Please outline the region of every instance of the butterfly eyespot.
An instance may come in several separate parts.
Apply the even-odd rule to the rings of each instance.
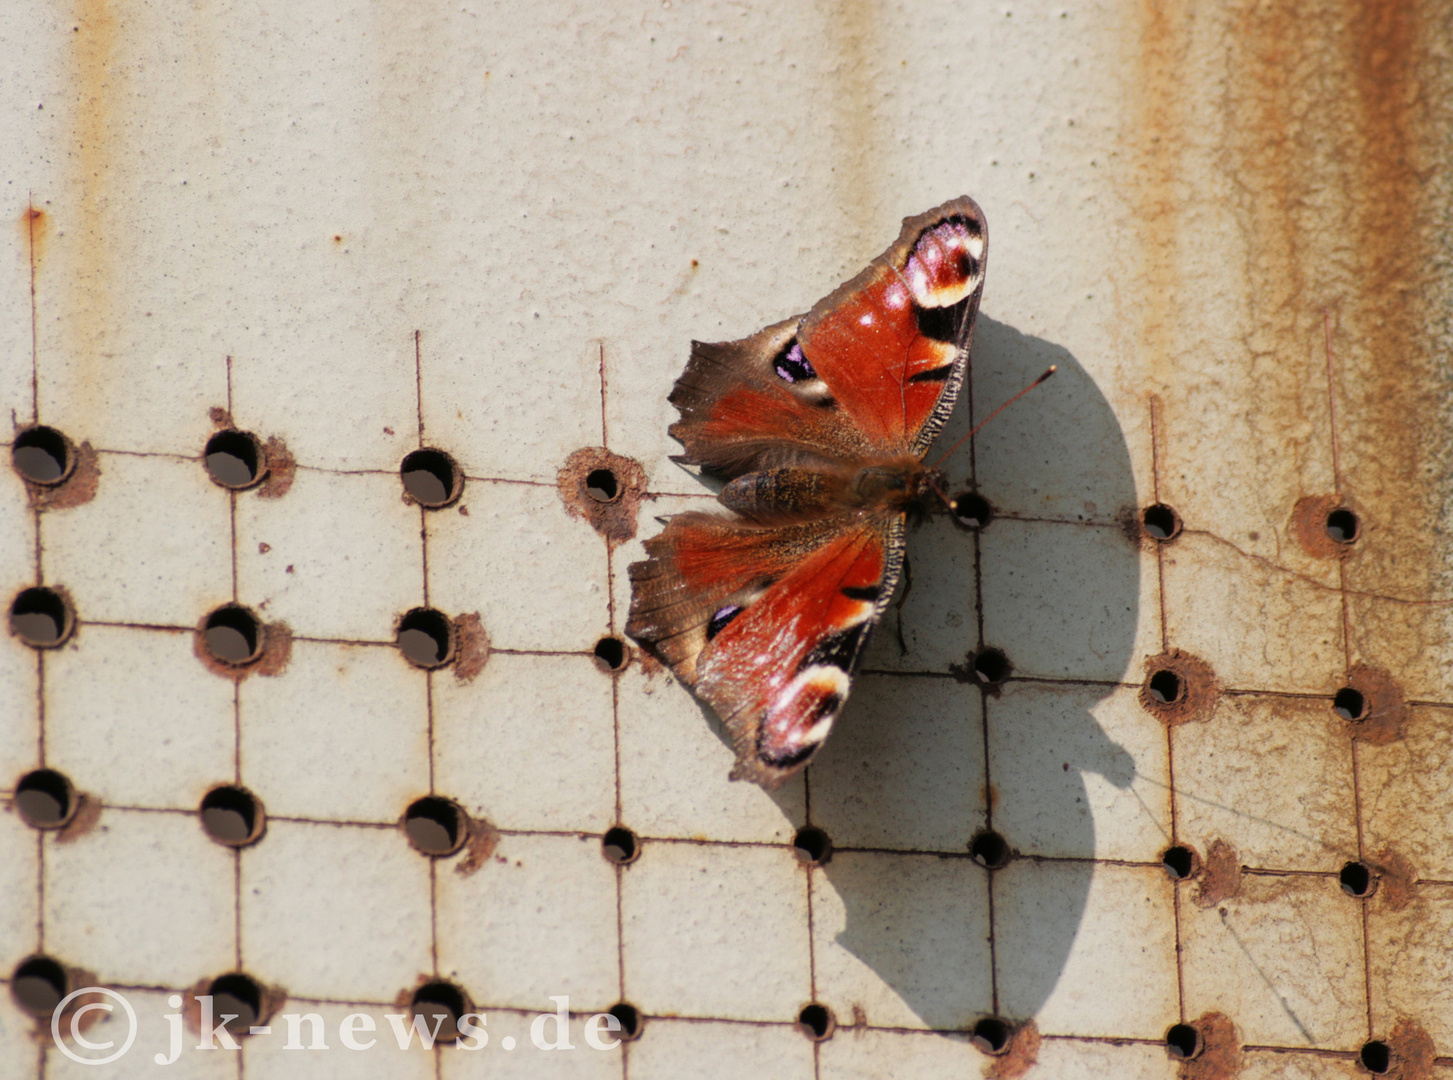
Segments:
[[[708,641],[712,640],[734,619],[745,609],[740,605],[725,605],[716,611],[708,622],[706,630],[706,637]]]
[[[779,377],[789,384],[793,384],[818,378],[816,371],[805,356],[798,341],[794,340],[774,361],[774,370]]]

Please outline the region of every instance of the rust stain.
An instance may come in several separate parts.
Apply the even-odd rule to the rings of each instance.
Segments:
[[[28,252],[32,273],[44,260],[51,231],[51,217],[46,211],[31,204],[19,215],[19,230],[21,242]]]
[[[1433,1038],[1414,1020],[1405,1017],[1398,1020],[1388,1041],[1392,1054],[1392,1067],[1387,1074],[1399,1080],[1430,1080],[1434,1075],[1434,1062],[1437,1055]]]
[[[1230,1018],[1218,1012],[1211,1012],[1203,1015],[1191,1023],[1201,1035],[1203,1050],[1198,1056],[1179,1065],[1178,1074],[1180,1080],[1228,1080],[1239,1075],[1241,1067],[1241,1048],[1235,1027]]]
[[[253,674],[271,678],[284,673],[290,661],[293,636],[290,626],[286,622],[258,623],[262,646],[255,659],[239,664],[231,664],[214,657],[206,646],[207,614],[199,620],[193,632],[194,654],[208,670],[216,674],[239,682]]]
[[[75,31],[69,36],[73,46],[75,111],[71,119],[68,189],[78,192],[77,221],[66,224],[67,239],[75,246],[63,279],[67,295],[62,309],[67,331],[64,347],[79,363],[81,385],[98,386],[106,368],[102,361],[109,349],[108,336],[114,332],[118,209],[113,200],[119,127],[118,106],[124,97],[127,66],[116,61],[122,30],[115,0],[76,0]]]
[[[36,484],[27,480],[25,484],[32,506],[44,510],[58,510],[72,508],[90,502],[96,495],[101,474],[98,454],[88,441],[74,449],[74,464],[69,474],[59,484],[49,485]]]
[[[1390,848],[1383,848],[1371,861],[1371,865],[1378,875],[1379,883],[1377,894],[1380,909],[1393,912],[1402,911],[1412,902],[1417,874],[1410,861],[1404,856]]]
[[[1221,694],[1213,670],[1207,662],[1183,650],[1173,649],[1145,660],[1146,677],[1139,692],[1139,701],[1143,708],[1169,726],[1209,719]],[[1161,672],[1169,672],[1178,679],[1179,693],[1169,700],[1162,700],[1152,691],[1152,682]]]
[[[1339,495],[1333,495],[1304,496],[1297,501],[1293,509],[1288,530],[1306,552],[1316,558],[1343,558],[1355,550],[1353,545],[1334,541],[1327,530],[1327,516],[1347,504]]]
[[[296,469],[296,462],[282,439],[277,436],[270,436],[262,446],[266,475],[257,489],[258,496],[262,498],[280,498],[289,491],[294,481]]]
[[[1348,675],[1348,685],[1363,694],[1366,714],[1354,727],[1354,737],[1360,741],[1376,745],[1385,745],[1402,739],[1407,715],[1407,707],[1404,693],[1388,671],[1359,662],[1353,665]]]
[[[470,815],[468,819],[466,840],[463,849],[463,855],[455,867],[455,873],[463,877],[471,876],[488,863],[497,848],[500,838],[500,833],[490,821]]]
[[[208,414],[211,421],[217,428],[235,430],[235,426],[228,410],[219,406],[214,406],[208,409]]]
[[[884,40],[878,0],[838,0],[819,8],[826,32],[820,44],[832,59],[831,94],[821,106],[833,133],[831,143],[836,149],[837,167],[832,171],[833,193],[831,201],[838,233],[846,244],[866,240],[883,196],[882,156],[891,135],[880,115],[889,88],[886,58],[880,55]]]
[[[1014,1080],[1025,1075],[1036,1063],[1041,1044],[1041,1037],[1035,1022],[1031,1019],[1015,1029],[1004,1053],[1000,1056],[993,1058],[986,1064],[983,1073],[986,1080]]]
[[[645,470],[636,461],[600,447],[586,447],[572,453],[557,474],[557,485],[568,514],[586,519],[596,531],[609,540],[619,542],[630,540],[636,535],[638,510],[642,499],[647,498]],[[596,471],[608,471],[614,476],[616,495],[608,501],[602,501],[591,494],[586,480]]]
[[[455,653],[453,667],[456,680],[461,683],[470,682],[484,669],[491,655],[490,641],[479,612],[460,614],[453,623]]]
[[[1237,895],[1241,884],[1241,866],[1237,853],[1223,840],[1218,838],[1212,842],[1207,853],[1203,871],[1192,897],[1193,902],[1200,908],[1209,908]]]
[[[1131,117],[1123,166],[1135,224],[1133,289],[1122,304],[1134,349],[1145,358],[1152,387],[1185,383],[1187,362],[1212,393],[1231,388],[1246,399],[1242,453],[1290,459],[1308,484],[1335,487],[1338,498],[1366,509],[1363,520],[1377,522],[1377,540],[1344,548],[1349,588],[1436,600],[1453,571],[1444,523],[1453,507],[1453,426],[1445,423],[1453,382],[1446,348],[1453,241],[1446,213],[1453,192],[1453,65],[1446,56],[1447,7],[1378,0],[1319,0],[1311,4],[1238,0],[1221,7],[1142,1],[1125,87]],[[1362,646],[1382,657],[1449,646],[1446,624],[1433,612],[1442,630],[1379,623]],[[1319,555],[1333,555],[1326,542],[1294,522],[1291,533]],[[1332,355],[1325,358],[1321,322],[1325,311],[1334,323]],[[1234,293],[1208,306],[1206,287],[1223,287],[1229,273]],[[1331,445],[1334,406],[1337,444]]]

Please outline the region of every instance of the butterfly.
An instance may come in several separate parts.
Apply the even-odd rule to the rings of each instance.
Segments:
[[[690,512],[668,518],[664,531],[645,543],[647,558],[628,567],[633,597],[626,632],[661,661],[723,720],[738,758],[730,776],[774,789],[806,765],[826,738],[842,708],[869,636],[890,601],[901,573],[908,519],[925,514],[942,476],[922,459],[955,404],[962,382],[984,281],[987,239],[986,218],[973,199],[962,197],[904,221],[900,237],[880,256],[811,309],[736,342],[693,343],[689,361],[668,398],[681,415],[668,431],[686,450],[674,460],[726,481],[717,499],[729,514]]]

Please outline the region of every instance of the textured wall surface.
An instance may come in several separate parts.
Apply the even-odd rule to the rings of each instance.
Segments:
[[[1446,1],[1187,4],[852,3],[414,4],[12,0],[0,11],[0,408],[14,468],[0,469],[0,809],[0,1080],[78,1076],[922,1077],[1453,1077],[1453,501],[1453,7]],[[902,219],[962,193],[985,208],[992,252],[968,385],[943,446],[1053,362],[1060,375],[984,429],[945,466],[992,507],[981,529],[937,515],[909,536],[913,587],[880,631],[836,733],[810,770],[773,794],[726,780],[732,756],[713,717],[620,637],[630,596],[625,570],[664,514],[709,505],[709,488],[671,461],[669,390],[694,340],[732,340],[807,308],[887,246]],[[483,1013],[484,1048],[399,1051],[390,1021],[417,1005]],[[195,1051],[206,997],[272,1029]],[[87,986],[119,992],[136,1013],[136,1043],[111,1065],[78,1064],[122,1048],[128,1017],[95,990],[72,1001],[51,1038],[49,1003]],[[451,455],[438,492],[404,485],[400,463],[422,447]],[[639,1035],[606,1051],[586,1044],[588,1018],[613,1007]],[[555,1007],[567,995],[572,1049],[545,1051]],[[348,1049],[348,1015],[371,1022],[376,1046]],[[434,635],[441,665],[408,662]]]

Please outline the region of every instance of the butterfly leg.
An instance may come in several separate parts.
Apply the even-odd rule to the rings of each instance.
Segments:
[[[908,652],[903,632],[903,608],[912,586],[912,579],[911,566],[908,555],[905,551],[902,562],[902,587],[894,601],[896,620],[895,624],[897,641],[901,656],[906,656]]]

